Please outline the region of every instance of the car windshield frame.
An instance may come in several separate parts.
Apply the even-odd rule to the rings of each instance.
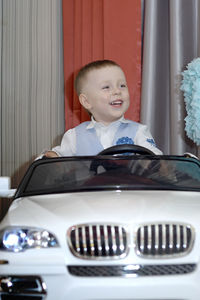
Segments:
[[[158,156],[144,155],[130,155],[125,155],[82,156],[70,157],[49,158],[41,159],[34,161],[27,171],[17,190],[14,198],[37,195],[49,194],[82,192],[97,191],[120,190],[167,190],[200,191],[198,183],[200,180],[200,163],[197,159],[180,156],[172,156],[162,155]],[[66,163],[68,167],[67,172],[63,173],[65,177],[65,184],[59,185],[57,178],[60,174],[59,171]],[[181,184],[181,180],[177,181],[177,178],[184,178],[176,169],[172,170],[177,163],[181,173],[186,172],[189,179],[190,185],[185,181],[187,185]],[[160,167],[165,169],[167,167],[166,175],[157,176],[157,172],[158,165],[160,173]],[[44,174],[47,178],[55,177],[53,183],[49,182],[45,188],[46,181],[43,180]],[[139,176],[133,168],[140,170],[140,180],[136,180],[134,176]],[[36,171],[41,173],[41,169],[45,173],[41,175],[35,175]],[[81,181],[77,184],[77,178],[80,174],[81,173]],[[83,176],[84,167],[89,174]],[[143,176],[147,170],[152,174]],[[194,172],[195,169],[196,174],[191,176],[190,172]],[[43,188],[39,188],[38,184],[43,184]],[[132,163],[132,167],[128,166],[128,172],[126,167]],[[101,172],[97,171],[100,166]],[[148,165],[144,169],[143,165]],[[53,171],[50,175],[51,167]],[[170,179],[168,174],[170,170]],[[71,179],[76,177],[75,181]],[[36,177],[39,177],[38,182]],[[178,183],[174,184],[175,180]],[[54,175],[58,172],[58,175]],[[71,168],[68,172],[69,167]]]

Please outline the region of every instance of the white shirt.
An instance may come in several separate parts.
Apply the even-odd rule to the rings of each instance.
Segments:
[[[128,123],[133,121],[124,119],[122,116],[120,119],[112,123],[107,126],[99,122],[97,122],[92,118],[86,129],[95,128],[97,136],[99,139],[104,149],[113,146],[112,142],[114,138],[116,132],[121,123]],[[61,145],[53,148],[52,151],[54,151],[60,156],[72,156],[76,155],[76,134],[75,127],[67,131],[62,138]],[[154,153],[158,155],[162,155],[162,153],[156,146],[149,142],[153,138],[146,125],[139,124],[138,130],[134,140],[134,144],[139,145],[145,147],[150,150]]]

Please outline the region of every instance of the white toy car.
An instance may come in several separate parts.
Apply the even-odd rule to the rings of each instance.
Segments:
[[[0,296],[2,300],[42,299],[53,300],[179,300],[200,300],[200,163],[198,159],[179,156],[156,156],[139,146],[121,145],[106,150],[98,156],[68,157],[36,160],[29,168],[17,190],[8,212],[0,225]]]

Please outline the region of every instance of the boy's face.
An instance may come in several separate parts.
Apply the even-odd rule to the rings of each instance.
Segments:
[[[127,110],[129,106],[130,99],[129,98],[129,93],[127,85],[125,76],[121,68],[117,66],[107,66],[102,68],[90,71],[87,75],[83,82],[82,92],[79,97],[80,102],[86,109],[90,111],[96,121],[107,125],[114,121],[118,120]]]

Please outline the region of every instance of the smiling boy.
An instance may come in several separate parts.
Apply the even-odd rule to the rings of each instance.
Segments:
[[[128,109],[130,101],[129,92],[124,72],[118,64],[110,60],[100,60],[88,64],[80,70],[75,80],[75,88],[81,104],[89,113],[92,117],[90,122],[84,122],[74,128],[67,131],[62,138],[61,145],[53,148],[52,151],[47,151],[44,155],[48,157],[66,156],[83,155],[95,155],[104,149],[119,144],[136,144],[147,148],[156,154],[163,154],[157,147],[146,125],[124,119],[124,114]]]

